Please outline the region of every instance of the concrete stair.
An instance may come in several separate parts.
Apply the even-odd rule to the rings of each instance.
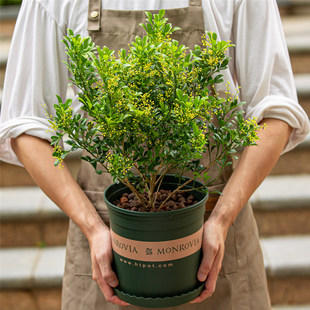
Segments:
[[[261,240],[265,261],[270,297],[273,304],[285,303],[286,304],[310,304],[310,296],[309,292],[310,284],[310,235],[307,236],[294,236],[266,238]]]
[[[276,0],[282,17],[292,16],[296,16],[296,15],[300,16],[304,16],[308,14],[310,14],[310,1],[308,0]]]
[[[305,174],[302,175],[269,176],[261,185],[252,196],[251,201],[260,234],[260,236],[265,237],[291,235],[303,235],[310,234],[310,174]]]
[[[310,173],[310,160],[309,162],[310,154],[310,135],[308,135],[304,142],[299,145],[293,150],[282,155],[276,164],[273,168],[270,174],[273,175],[280,175],[301,174]]]
[[[61,308],[61,284],[64,267],[65,251],[65,246],[60,247],[52,247],[40,249],[38,248],[30,248],[2,249],[0,253],[1,267],[1,280],[0,303],[1,309],[14,310],[57,310]]]
[[[66,241],[68,226],[68,219],[62,211],[50,200],[46,197],[38,187],[19,187],[17,188],[2,188],[0,193],[1,209],[0,218],[1,230],[0,247],[24,247],[35,246],[40,247],[61,245],[65,245]]]
[[[1,172],[0,177],[0,187],[15,187],[32,186],[36,185],[26,170],[22,167],[10,164],[0,161],[0,168]],[[64,161],[75,178],[78,173],[80,165],[80,161],[81,151],[78,151],[73,153],[68,155],[68,156]],[[18,178],[15,177],[18,175]]]
[[[35,185],[25,169],[0,162],[0,309],[15,310],[53,310],[60,309],[61,297],[61,283],[64,267],[66,234],[67,236],[68,218]],[[252,196],[251,201],[260,234],[270,295],[275,310],[310,310],[310,159],[310,135],[305,142],[292,151],[282,156],[268,177]],[[299,100],[310,118],[310,0],[277,0],[282,16],[282,20],[295,78]],[[5,69],[11,37],[15,23],[16,9],[11,9],[5,13],[1,8],[0,17],[0,103]],[[79,167],[78,153],[70,157],[66,162],[75,176]],[[9,14],[10,18],[3,18]]]

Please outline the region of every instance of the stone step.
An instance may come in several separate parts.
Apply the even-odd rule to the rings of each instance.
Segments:
[[[271,300],[273,305],[290,304],[288,305],[297,304],[303,305],[310,303],[310,296],[309,292],[310,284],[310,235],[304,236],[297,236],[277,237],[261,239],[262,248],[263,250],[269,290]]]
[[[0,256],[1,260],[0,269],[1,296],[0,303],[1,309],[48,309],[43,308],[43,304],[51,301],[49,309],[60,309],[60,291],[64,267],[65,253],[65,247],[47,247],[42,249],[34,248],[0,249]],[[309,287],[310,281],[310,236],[299,236],[297,237],[287,237],[267,238],[261,240],[269,286],[270,295],[273,305],[278,305],[289,304],[298,307],[289,309],[307,309],[302,306],[310,303]],[[16,307],[17,299],[19,305],[25,304],[29,307],[19,308]],[[30,305],[37,305],[37,308]],[[279,310],[282,308],[274,308]]]
[[[68,219],[64,213],[58,209],[54,203],[44,195],[40,189],[35,187],[0,188],[0,222],[1,228],[0,247],[5,248],[11,247],[48,246],[65,245],[68,226]],[[252,196],[251,201],[261,236],[289,235],[290,234],[310,234],[310,175],[297,175],[293,176],[272,176],[268,177]]]
[[[303,108],[309,117],[310,119],[310,73],[306,73],[302,74],[297,74],[293,77],[295,77],[295,83],[297,91],[299,102],[299,103]],[[310,72],[310,63],[308,67],[308,72]]]
[[[57,310],[61,309],[61,288],[54,288],[42,289],[39,288],[31,290],[27,289],[14,290],[10,290],[0,291],[0,309],[7,310]]]
[[[21,4],[21,0],[17,1],[16,0],[10,1],[11,0],[6,0],[1,2],[7,2],[7,4],[5,5],[1,5],[0,16],[0,18],[1,24],[5,22],[15,21],[17,17],[19,12],[20,6],[18,3],[19,1]],[[11,4],[11,5],[9,4],[10,2]]]
[[[1,290],[41,288],[59,288],[62,283],[62,278],[64,270],[65,252],[65,247],[47,247],[45,248],[29,248],[1,249],[0,253],[1,257]]]
[[[310,96],[310,73],[307,73],[303,74],[297,74],[293,77],[295,77],[295,82],[298,95],[299,99],[309,98]],[[309,68],[308,70],[310,70],[310,65]]]
[[[310,20],[309,15],[299,16],[292,16],[282,17],[282,23],[285,36],[290,56],[292,66],[294,74],[303,73],[310,73]]]
[[[278,6],[282,17],[291,16],[297,16],[310,14],[310,1],[308,0],[277,0]]]
[[[2,89],[4,83],[4,79],[5,75],[6,65],[8,57],[10,46],[10,39],[0,39],[0,88]],[[0,104],[2,100],[2,98],[1,97]]]
[[[254,213],[257,223],[260,235],[263,236],[288,235],[297,234],[310,234],[310,174],[305,175],[270,176],[265,179],[265,180],[252,196],[250,201],[253,207]]]
[[[0,199],[1,203],[0,210],[0,222],[1,228],[0,247],[5,247],[42,246],[46,246],[65,245],[67,236],[68,224],[68,217],[37,187],[20,187],[15,188],[0,188]],[[18,230],[16,231],[17,226]]]
[[[50,247],[46,248],[23,248],[0,250],[0,262],[1,275],[0,308],[11,310],[59,310],[61,307],[61,285],[64,269],[65,247]]]
[[[310,135],[308,135],[303,143],[299,145],[293,150],[284,154],[280,157],[278,161],[273,168],[271,172],[272,175],[303,174],[310,174]]]
[[[0,177],[0,187],[9,187],[32,186],[36,186],[36,184],[28,173],[25,168],[18,166],[6,163],[7,162],[0,161],[0,168],[1,172]],[[76,178],[80,167],[80,161],[81,151],[70,153],[65,160],[66,163],[73,176]]]

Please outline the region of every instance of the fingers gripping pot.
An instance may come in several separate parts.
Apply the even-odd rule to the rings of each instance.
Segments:
[[[115,270],[119,279],[119,286],[115,290],[117,296],[131,304],[146,307],[165,307],[174,306],[188,302],[199,295],[204,285],[197,280],[197,273],[201,260],[201,253],[203,226],[205,206],[208,195],[194,189],[204,185],[196,181],[187,185],[185,189],[193,188],[192,195],[199,201],[195,205],[177,210],[161,212],[140,212],[122,209],[110,203],[120,198],[123,193],[131,191],[122,184],[113,184],[106,189],[104,196],[109,211]],[[162,183],[161,189],[176,189],[180,179],[168,174]]]

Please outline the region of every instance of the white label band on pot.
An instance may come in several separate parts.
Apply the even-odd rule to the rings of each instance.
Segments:
[[[122,237],[115,233],[111,229],[112,243],[112,247],[115,252],[120,255],[127,258],[140,261],[153,262],[170,261],[184,258],[193,254],[200,250],[202,245],[203,226],[198,231],[190,235],[183,238],[166,241],[155,242],[149,241],[141,241],[133,240]]]

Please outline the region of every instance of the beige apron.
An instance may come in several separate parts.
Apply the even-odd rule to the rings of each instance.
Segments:
[[[271,309],[266,282],[266,278],[256,225],[251,207],[248,203],[242,210],[229,230],[225,245],[225,254],[222,268],[219,275],[215,292],[211,297],[199,304],[188,304],[176,307],[176,309],[209,310],[266,310]],[[63,281],[62,310],[79,310],[120,309],[121,307],[106,303],[103,295],[98,286],[92,279],[90,251],[87,239],[75,223],[70,220],[67,247],[65,271]],[[126,48],[136,35],[143,36],[143,30],[138,24],[145,21],[145,11],[131,11],[101,10],[101,0],[89,0],[88,31],[93,41],[100,46],[106,45],[111,49],[117,50],[121,48]],[[201,36],[205,31],[204,26],[203,13],[200,0],[190,0],[187,8],[174,9],[166,10],[166,15],[173,26],[182,27],[182,32],[176,33],[172,37],[191,48],[201,43]],[[112,183],[111,177],[107,175],[98,176],[94,171],[93,167],[86,162],[82,161],[78,181],[80,185],[104,221],[108,225],[109,221],[106,207],[103,200],[103,190]],[[232,172],[229,166],[210,190],[222,190]],[[208,207],[213,207],[217,197],[211,197]],[[128,310],[141,309],[135,306],[128,306]],[[211,171],[211,175],[216,175],[217,171]],[[206,211],[206,217],[210,214]]]

